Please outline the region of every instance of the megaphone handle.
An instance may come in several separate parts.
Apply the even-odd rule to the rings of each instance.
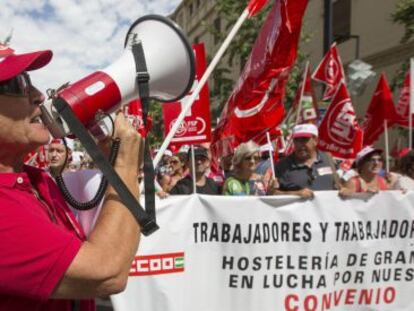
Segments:
[[[149,98],[150,94],[149,83],[150,78],[147,67],[142,42],[140,41],[132,45],[132,52],[134,57],[136,69],[136,84],[138,89],[141,102],[142,111],[144,127],[147,125],[147,117],[149,109]],[[155,203],[155,172],[149,148],[149,141],[146,137],[144,147],[144,176],[145,198],[145,205],[147,214],[156,222]]]
[[[158,226],[153,218],[145,211],[107,160],[86,129],[74,113],[68,104],[62,98],[57,98],[53,104],[62,118],[66,121],[72,133],[77,136],[88,153],[91,157],[120,197],[125,206],[127,207],[141,227],[141,232],[145,235],[150,235],[158,229]]]

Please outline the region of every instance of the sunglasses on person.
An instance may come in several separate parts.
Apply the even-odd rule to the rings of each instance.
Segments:
[[[24,72],[9,80],[2,82],[0,82],[0,95],[15,96],[23,96],[25,97],[29,95],[31,90],[32,86],[29,74],[25,72]]]
[[[257,162],[261,159],[260,158],[259,156],[247,156],[246,158],[245,156],[243,160],[248,161],[255,160],[253,161]]]

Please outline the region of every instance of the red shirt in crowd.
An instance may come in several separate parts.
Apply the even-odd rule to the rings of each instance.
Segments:
[[[71,311],[74,302],[70,300],[49,299],[53,291],[63,276],[82,245],[85,236],[65,202],[55,182],[43,171],[26,165],[23,173],[0,173],[0,180],[0,311],[9,310],[18,311],[22,310]],[[80,303],[82,311],[95,310],[94,300],[85,300]]]

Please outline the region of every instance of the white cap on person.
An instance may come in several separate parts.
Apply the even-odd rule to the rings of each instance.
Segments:
[[[307,138],[315,136],[316,137],[318,137],[318,128],[313,124],[300,124],[295,126],[294,126],[292,134],[293,139],[294,138],[298,138],[307,137]]]
[[[377,153],[382,154],[383,151],[380,149],[375,148],[371,146],[366,146],[358,152],[355,159],[355,163],[358,164],[359,164],[361,160],[373,153]]]

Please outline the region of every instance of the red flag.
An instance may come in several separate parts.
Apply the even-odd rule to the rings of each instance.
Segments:
[[[396,111],[399,118],[398,123],[398,124],[402,126],[407,127],[409,126],[409,117],[410,87],[410,71],[408,71],[405,77],[398,104],[397,103]],[[413,125],[414,123],[414,118],[413,120]]]
[[[35,151],[31,152],[27,154],[23,162],[27,165],[33,166],[42,169],[46,169],[48,166],[48,161],[47,159],[45,146],[41,146]]]
[[[325,92],[323,96],[323,101],[327,101],[331,99],[335,94],[337,88],[341,82],[345,82],[345,76],[342,63],[335,42],[333,44],[313,74],[312,78],[325,84],[326,86]]]
[[[325,151],[329,152],[335,157],[346,159],[355,158],[356,153],[362,148],[362,138],[363,134],[357,122],[355,112],[348,92],[344,84],[342,82],[338,88],[337,92],[328,108],[326,114],[319,127],[319,149]]]
[[[178,148],[182,145],[198,144],[211,141],[211,127],[210,104],[208,84],[205,84],[198,96],[184,118],[179,128],[172,139],[169,147],[174,145]],[[170,130],[174,124],[188,98],[191,95],[192,89],[189,94],[178,102],[163,104],[164,132],[164,136],[167,136]],[[206,69],[206,64],[205,47],[203,43],[193,44],[193,48],[196,60],[196,76],[193,86],[193,90],[198,84],[198,82],[202,77]]]
[[[302,80],[299,86],[294,100],[293,105],[294,112],[292,116],[295,124],[312,123],[316,124],[319,117],[319,111],[316,99],[315,98],[311,80],[311,77],[309,69],[309,63],[307,63],[304,71]],[[300,110],[298,113],[298,108]]]
[[[147,119],[146,126],[144,126],[142,111],[141,104],[141,100],[138,99],[130,101],[126,107],[125,115],[128,119],[131,124],[139,133],[142,137],[146,137],[146,136],[151,129],[152,125],[152,119],[148,114]]]
[[[249,12],[249,15],[250,17],[255,15],[256,14],[266,5],[267,1],[268,0],[250,0],[250,1],[247,8]]]
[[[272,142],[282,135],[282,132],[280,128],[278,127],[274,127],[263,133],[262,132],[257,134],[256,136],[252,138],[258,145],[263,145],[267,144],[267,133],[269,133],[269,135]]]
[[[289,72],[296,59],[298,41],[300,34],[302,19],[308,0],[298,0],[294,1],[276,1],[265,22],[253,47],[252,51],[239,80],[232,94],[222,112],[219,123],[214,134],[214,143],[228,137],[233,136],[236,145],[252,138],[259,133],[265,133],[268,129],[276,127],[282,120],[284,113],[283,100]]]
[[[392,97],[392,94],[385,76],[385,74],[382,74],[378,83],[377,87],[375,91],[372,99],[367,109],[364,122],[361,126],[364,132],[364,137],[363,142],[364,146],[368,145],[372,145],[377,139],[384,131],[384,120],[387,120],[387,128],[391,127],[395,122],[397,120],[397,116]]]

